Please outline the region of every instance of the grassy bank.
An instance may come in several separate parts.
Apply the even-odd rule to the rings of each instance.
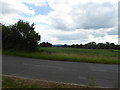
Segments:
[[[87,86],[83,86],[71,84],[66,83],[58,82],[51,81],[43,80],[30,79],[18,77],[12,76],[3,76],[2,80],[3,78],[2,84],[3,88],[87,88]],[[89,87],[91,87],[90,85]]]
[[[46,88],[47,90],[47,88],[51,90],[54,88],[55,89],[56,87],[56,90],[58,90],[58,88],[67,88],[65,89],[70,88],[74,88],[72,89],[77,88],[87,90],[100,90],[98,89],[103,90],[119,90],[116,88],[98,88],[94,86],[86,86],[75,84],[66,83],[60,82],[49,81],[45,80],[41,80],[31,79],[19,77],[11,76],[2,76],[2,86],[3,90],[6,90],[7,88],[10,89],[14,89],[12,88],[19,89],[24,89],[22,88],[26,89],[25,88],[29,89],[32,88],[30,89],[34,88],[32,89],[38,88],[36,89],[42,88]]]
[[[118,54],[119,51],[114,50],[110,50],[100,49],[102,50],[94,49],[86,49],[70,48],[54,47],[42,48],[42,47],[37,50],[39,51],[33,52],[27,52],[9,51],[11,50],[7,51],[3,51],[3,54],[10,55],[20,56],[25,57],[33,58],[42,59],[57,60],[66,61],[83,62],[99,63],[111,64],[115,64],[120,63],[120,61],[118,61],[118,56],[119,52]]]

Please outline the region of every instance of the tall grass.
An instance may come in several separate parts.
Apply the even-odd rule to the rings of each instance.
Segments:
[[[118,63],[118,52],[114,52],[113,50],[106,50],[90,49],[85,49],[69,48],[53,47],[49,47],[47,48],[39,48],[39,50],[35,52],[26,52],[10,51],[3,51],[3,54],[12,55],[26,57],[32,58],[43,59],[56,60],[67,61],[82,62],[100,63],[111,64],[115,64],[120,63],[119,61]]]

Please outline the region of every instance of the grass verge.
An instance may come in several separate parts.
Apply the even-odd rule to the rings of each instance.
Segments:
[[[21,77],[11,76],[2,76],[2,90],[8,90],[6,89],[11,90],[14,88],[15,89],[22,89],[22,88],[26,90],[25,88],[29,89],[32,88],[30,89],[34,88],[32,89],[38,88],[36,89],[41,88],[45,88],[47,89],[48,87],[48,90],[50,89],[53,90],[51,89],[56,88],[58,90],[60,90],[57,88],[67,88],[65,89],[70,88],[74,88],[72,89],[76,88],[75,89],[79,88],[81,90],[100,90],[98,89],[103,90],[119,90],[116,88],[98,88],[94,86],[86,86],[75,84],[66,83],[60,82],[50,81],[42,80],[30,79]]]
[[[3,76],[2,79],[3,79],[2,82],[3,88],[87,88],[87,86],[83,86],[71,84],[59,82],[50,81],[42,80],[37,80],[24,78],[12,76]]]
[[[89,49],[84,49],[68,48],[53,47],[51,48],[40,48],[38,51],[34,52],[28,52],[12,51],[3,51],[3,54],[10,55],[20,56],[25,57],[33,58],[42,59],[54,60],[67,61],[82,62],[97,63],[112,64],[117,64],[119,63],[120,65],[120,61],[118,61],[118,54],[119,54],[118,52],[114,52],[114,50],[105,50]]]

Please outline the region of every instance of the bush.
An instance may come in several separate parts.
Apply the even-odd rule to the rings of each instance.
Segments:
[[[38,45],[38,41],[40,40],[40,35],[34,31],[34,24],[31,24],[31,25],[27,22],[22,22],[24,21],[20,20],[16,23],[14,24],[16,25],[12,25],[8,26],[2,25],[2,45],[3,47],[1,48],[9,50],[8,49],[20,50],[31,51],[37,50],[36,49]]]

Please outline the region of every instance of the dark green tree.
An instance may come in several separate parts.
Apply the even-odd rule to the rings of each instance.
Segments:
[[[42,42],[41,44],[40,42],[40,47],[52,47],[52,44],[48,42]]]
[[[15,22],[15,25],[12,25],[8,26],[2,25],[2,35],[3,45],[3,49],[10,49],[19,50],[32,51],[36,50],[37,46],[38,46],[38,42],[40,39],[40,35],[34,31],[34,24],[31,24],[31,25],[27,22],[23,22],[23,20],[19,20],[16,24]]]
[[[95,49],[96,47],[96,43],[94,42],[90,42],[86,44],[85,43],[85,48],[91,49]]]

